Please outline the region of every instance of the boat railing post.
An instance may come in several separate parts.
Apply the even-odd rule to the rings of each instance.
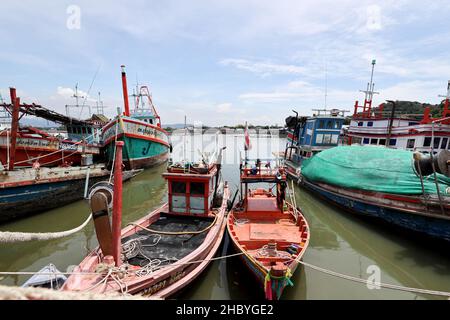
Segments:
[[[117,148],[116,153],[114,168],[114,187],[113,210],[113,220],[112,224],[113,232],[113,255],[116,267],[121,265],[121,231],[122,209],[122,150],[124,145],[124,141],[117,141],[115,147]]]
[[[20,99],[16,95],[16,88],[10,88],[10,92],[12,108],[12,114],[11,133],[10,142],[9,163],[8,170],[10,171],[14,170],[16,150],[17,135],[19,127],[19,117],[20,103]]]

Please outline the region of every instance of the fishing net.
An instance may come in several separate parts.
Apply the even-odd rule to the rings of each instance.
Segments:
[[[332,185],[355,189],[388,193],[411,195],[422,194],[422,188],[420,178],[416,172],[414,166],[413,153],[409,151],[393,149],[382,147],[356,146],[339,146],[321,152],[309,159],[304,160],[302,164],[302,174],[308,181],[328,183]],[[450,189],[450,179],[443,175],[437,173],[439,190],[442,194],[449,195]],[[426,194],[436,194],[437,192],[433,174],[424,178],[424,188]]]

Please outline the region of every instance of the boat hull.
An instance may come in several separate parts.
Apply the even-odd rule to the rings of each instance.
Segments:
[[[153,167],[158,165],[167,161],[169,157],[169,149],[170,147],[168,133],[164,130],[160,128],[141,121],[130,118],[125,117],[114,120],[105,126],[103,135],[105,155],[108,162],[112,163],[114,156],[114,143],[116,140],[126,142],[123,151],[123,161],[127,169],[137,169]]]
[[[17,145],[15,155],[15,168],[31,167],[37,160],[40,166],[53,167],[66,163],[74,166],[81,165],[83,154],[90,155],[94,158],[94,162],[100,155],[100,147],[93,145],[82,146],[81,144],[76,144],[72,142],[62,141],[54,139],[36,138],[23,138],[19,137],[17,140]],[[5,134],[0,137],[0,162],[5,166],[8,162],[7,156],[9,151],[7,147],[7,138]]]
[[[255,278],[259,286],[264,292],[266,299],[271,300],[279,299],[287,286],[293,285],[290,279],[292,275],[296,270],[305,252],[309,242],[309,225],[299,209],[294,210],[295,206],[286,201],[287,210],[279,210],[274,196],[268,196],[270,192],[263,189],[256,189],[252,195],[247,197],[245,208],[238,203],[229,214],[227,220],[227,230],[234,247],[246,267]]]
[[[88,167],[70,167],[68,168],[41,168],[37,170],[33,169],[20,169],[16,171],[6,172],[0,179],[0,211],[0,224],[66,205],[72,202],[83,199],[86,186],[86,177]],[[103,166],[95,166],[89,169],[89,187],[100,181],[105,180],[109,177],[110,171]],[[131,178],[135,174],[132,172],[124,172],[124,180]]]
[[[302,185],[313,192],[332,203],[350,212],[363,216],[370,216],[384,221],[391,224],[429,236],[447,241],[450,241],[450,221],[449,217],[440,217],[436,214],[432,215],[428,215],[424,214],[425,210],[425,206],[421,212],[419,204],[414,209],[404,209],[394,208],[395,201],[388,205],[381,203],[381,199],[385,198],[381,195],[367,196],[367,200],[362,200],[361,198],[351,197],[337,192],[323,185],[320,186],[303,178]],[[402,205],[411,207],[412,204]],[[444,210],[449,210],[449,208],[444,208]]]

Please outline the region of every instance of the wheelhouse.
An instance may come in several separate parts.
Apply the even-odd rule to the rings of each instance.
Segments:
[[[208,216],[213,205],[216,187],[218,183],[219,178],[217,174],[218,170],[217,165],[214,164],[207,167],[200,165],[188,166],[187,168],[179,165],[170,166],[167,172],[162,175],[168,181],[168,193],[169,213],[185,215],[189,215]]]

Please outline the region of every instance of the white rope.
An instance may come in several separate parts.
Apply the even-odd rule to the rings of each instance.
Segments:
[[[244,219],[235,219],[234,224],[237,226],[242,226],[248,223],[251,220],[247,219],[243,218]]]
[[[404,291],[408,292],[426,294],[430,295],[443,296],[450,297],[450,292],[431,290],[401,286],[392,284],[388,284],[379,282],[373,282],[368,280],[347,275],[343,274],[316,266],[299,260],[299,263],[305,266],[313,269],[320,272],[340,278],[360,283],[369,284],[373,286],[377,286],[390,289]]]
[[[43,241],[62,238],[73,234],[81,230],[88,224],[92,217],[90,213],[88,217],[80,226],[66,231],[57,232],[39,233],[13,232],[7,232],[9,231],[0,232],[0,243],[12,243],[16,242],[37,241]]]

